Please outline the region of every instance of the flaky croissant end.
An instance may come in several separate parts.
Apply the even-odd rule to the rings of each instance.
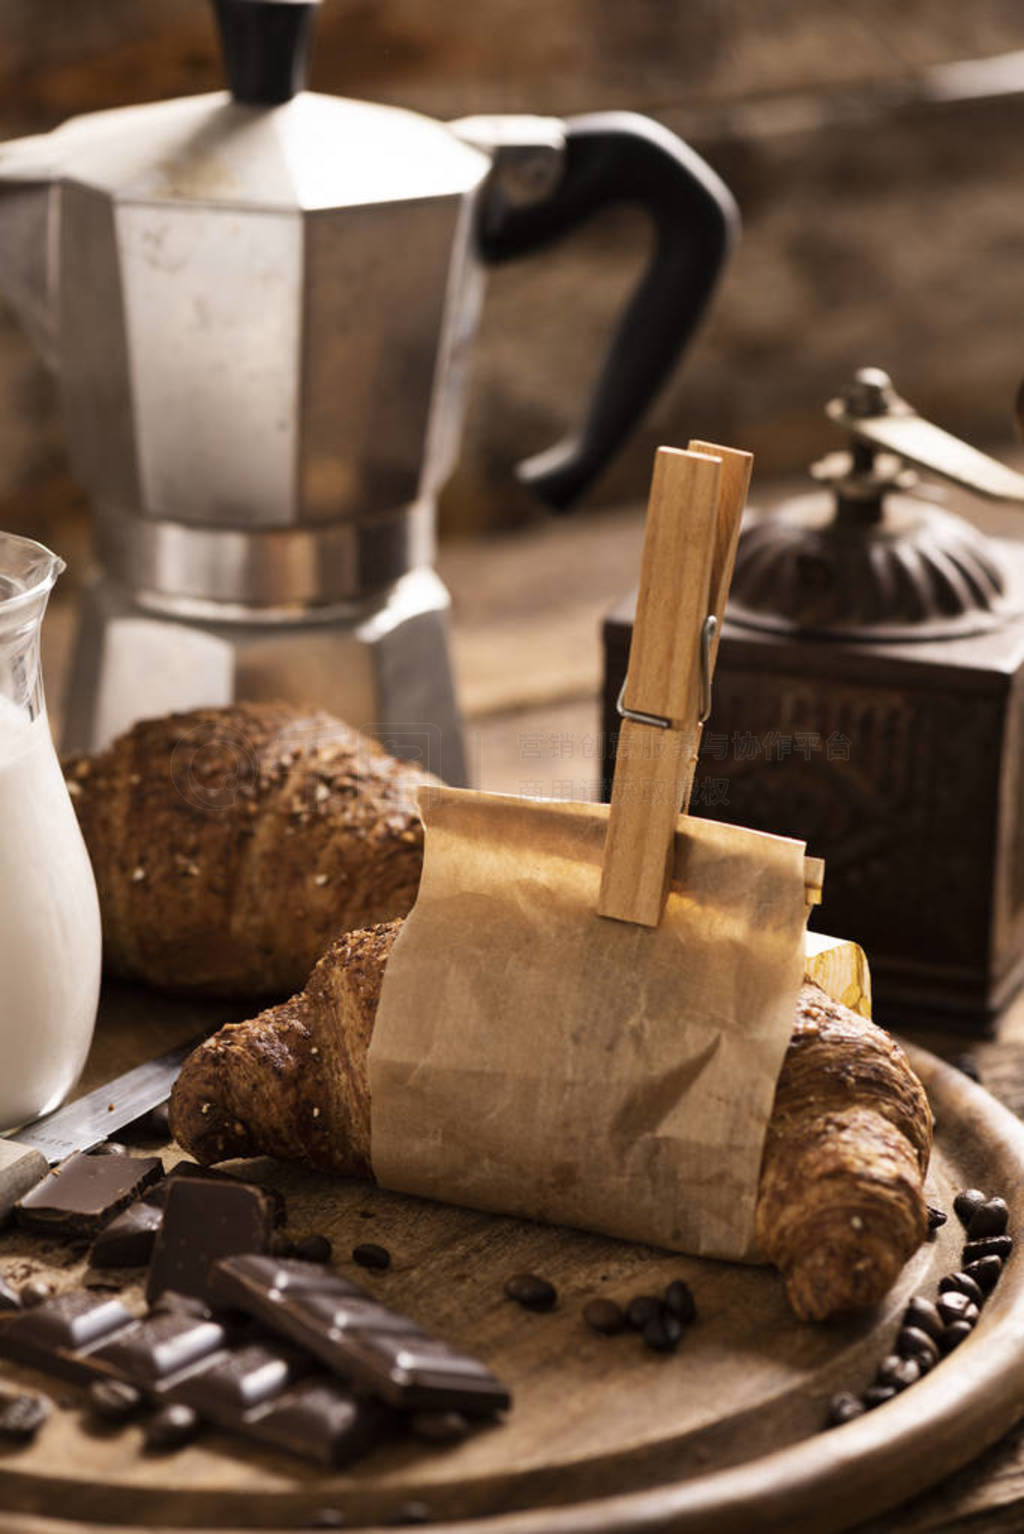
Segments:
[[[932,1144],[931,1114],[926,1094],[899,1045],[879,1027],[830,999],[816,985],[802,987],[795,1029],[782,1068],[766,1137],[756,1216],[758,1249],[781,1271],[794,1312],[803,1319],[823,1320],[833,1315],[868,1309],[879,1302],[927,1233],[927,1208],[922,1187]]]
[[[173,1138],[203,1164],[265,1153],[345,1176],[370,1176],[370,1108],[366,1060],[386,961],[402,923],[394,921],[336,939],[315,967],[303,993],[244,1022],[225,1026],[189,1056],[172,1093],[170,1122]]]

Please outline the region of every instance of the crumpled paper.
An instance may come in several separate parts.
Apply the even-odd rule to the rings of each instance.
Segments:
[[[689,816],[679,820],[671,885],[661,924],[653,930],[596,915],[607,805],[541,802],[433,787],[420,792],[426,854],[419,896],[389,957],[369,1055],[373,1170],[383,1186],[430,1198],[597,1231],[670,1249],[723,1258],[753,1260],[754,1213],[764,1136],[802,980],[806,915],[822,865],[804,857],[803,844]]]

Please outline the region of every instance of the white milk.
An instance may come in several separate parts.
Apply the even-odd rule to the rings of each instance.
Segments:
[[[0,1130],[9,1129],[58,1105],[74,1084],[84,1064],[92,1036],[98,1000],[101,959],[99,906],[91,866],[50,736],[45,713],[32,722],[9,700],[0,696]]]

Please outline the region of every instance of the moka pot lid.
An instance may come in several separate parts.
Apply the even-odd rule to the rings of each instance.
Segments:
[[[490,168],[489,158],[441,123],[404,109],[314,93],[304,89],[311,23],[317,6],[309,0],[215,0],[229,89],[223,92],[102,111],[73,118],[52,132],[0,148],[0,171],[5,177],[72,181],[121,202],[163,202],[267,211],[322,210],[460,196],[478,184]]]

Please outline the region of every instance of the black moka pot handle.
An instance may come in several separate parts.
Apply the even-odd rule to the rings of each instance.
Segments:
[[[565,122],[564,169],[554,192],[542,201],[525,206],[505,206],[498,195],[483,198],[478,226],[478,249],[487,263],[504,262],[553,243],[605,206],[624,203],[642,206],[654,223],[654,253],[614,336],[582,427],[576,434],[518,465],[518,475],[537,497],[555,509],[565,508],[585,490],[616,452],[676,362],[704,314],[739,228],[738,211],[729,190],[697,153],[667,129],[648,118],[628,112],[605,112],[576,117]]]
[[[320,0],[212,0],[219,27],[227,83],[234,99],[244,104],[270,106],[286,102],[305,88],[308,69],[313,17]]]
[[[564,162],[552,194],[525,205],[503,199],[500,176],[494,177],[481,199],[477,235],[479,254],[490,264],[511,259],[554,243],[603,207],[619,203],[639,204],[651,217],[655,233],[654,253],[614,337],[583,425],[577,434],[519,465],[518,474],[538,498],[555,508],[565,507],[580,495],[614,455],[673,366],[702,317],[738,229],[738,215],[731,194],[705,161],[671,132],[648,118],[625,111],[579,116],[559,125],[564,132]],[[305,86],[313,17],[320,0],[213,0],[221,34],[227,82],[235,101],[268,107],[288,100]]]

